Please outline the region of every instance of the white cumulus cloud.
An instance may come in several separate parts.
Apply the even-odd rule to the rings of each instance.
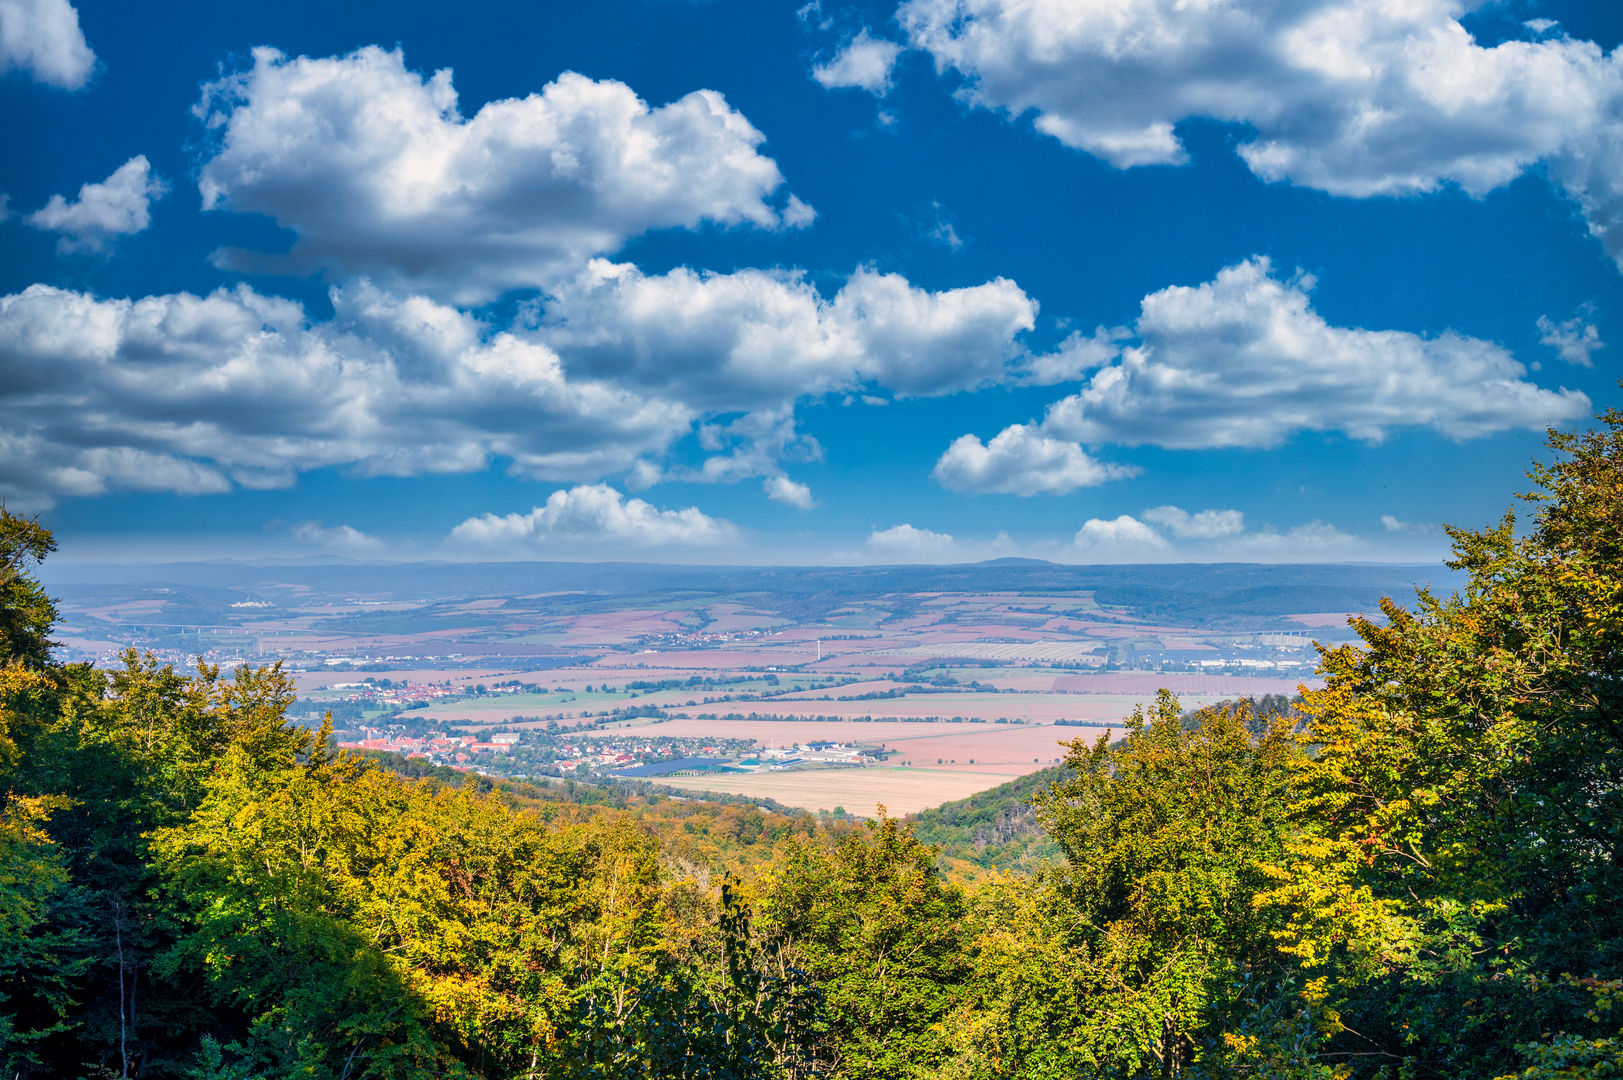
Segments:
[[[287,485],[301,470],[342,465],[366,474],[404,475],[478,470],[502,456],[517,474],[556,479],[594,478],[630,466],[642,454],[660,451],[689,430],[696,414],[677,402],[642,397],[601,381],[567,378],[556,355],[542,344],[508,333],[494,333],[469,315],[421,298],[397,298],[363,284],[333,292],[335,319],[311,326],[301,305],[241,286],[202,297],[178,294],[117,301],[39,284],[0,299],[0,488],[44,504],[57,495],[94,495],[110,490],[168,490],[195,493]]]
[[[348,525],[325,527],[318,521],[307,521],[295,524],[292,529],[293,536],[301,542],[321,547],[326,550],[354,554],[377,554],[385,550],[386,545],[378,538],[369,535]]]
[[[1321,561],[1368,556],[1368,543],[1319,519],[1281,531],[1270,524],[1254,531],[1246,529],[1242,512],[1235,510],[1205,510],[1193,513],[1171,505],[1147,509],[1137,517],[1124,514],[1113,519],[1093,518],[1083,524],[1064,553],[1088,561],[1119,562],[1223,559],[1280,562]]]
[[[967,390],[1004,381],[1013,363],[1026,355],[1017,337],[1034,326],[1038,305],[1015,284],[1002,277],[978,286],[929,292],[899,276],[859,267],[830,301],[799,273],[748,269],[722,275],[679,268],[662,275],[646,275],[633,265],[594,260],[586,272],[555,287],[547,300],[539,334],[576,371],[662,391],[679,386],[684,398],[716,409],[738,411],[774,406],[785,400],[877,383],[901,396],[926,396]]]
[[[1300,431],[1339,431],[1364,441],[1379,442],[1395,427],[1425,426],[1458,441],[1515,428],[1541,430],[1587,414],[1591,401],[1577,389],[1546,390],[1527,380],[1527,369],[1497,344],[1448,332],[1436,337],[1332,326],[1311,307],[1309,276],[1281,281],[1263,256],[1221,270],[1213,281],[1192,287],[1174,286],[1148,295],[1133,330],[1099,331],[1091,338],[1076,337],[1059,352],[1083,350],[1093,370],[1079,391],[1050,405],[1041,423],[1011,424],[984,446],[973,434],[956,439],[936,464],[936,480],[957,490],[1059,494],[1130,473],[1087,457],[1083,444],[1153,445],[1184,449],[1276,446]],[[1138,339],[1138,344],[1115,344],[1122,337]]]
[[[864,90],[878,97],[884,97],[891,88],[892,69],[903,48],[898,43],[872,37],[865,26],[858,34],[843,45],[832,59],[813,68],[813,78],[826,88],[854,88]]]
[[[1555,348],[1559,357],[1567,362],[1584,367],[1592,367],[1591,354],[1605,346],[1595,325],[1586,318],[1578,317],[1557,324],[1545,316],[1540,316],[1536,324],[1541,333],[1541,343]]]
[[[697,469],[681,467],[664,470],[662,479],[714,483],[728,483],[754,477],[766,477],[765,489],[771,499],[795,504],[802,498],[797,489],[802,487],[782,478],[779,463],[784,460],[815,461],[822,459],[823,449],[815,438],[798,432],[793,406],[746,413],[727,423],[702,423],[697,430],[700,447],[710,454]],[[808,488],[803,499],[810,505]]]
[[[1103,366],[1116,358],[1120,351],[1119,341],[1134,336],[1124,327],[1109,329],[1100,325],[1090,337],[1076,332],[1067,337],[1054,352],[1031,356],[1014,379],[1021,384],[1043,386],[1078,381],[1088,372]]]
[[[963,435],[952,443],[937,462],[932,474],[937,482],[948,489],[974,493],[991,493],[1027,496],[1042,494],[1061,495],[1077,489],[1135,475],[1138,469],[1094,460],[1077,443],[1046,436],[1035,423],[1010,426],[984,444],[976,435]]]
[[[341,57],[291,59],[271,48],[256,49],[251,68],[206,85],[198,108],[212,142],[198,180],[205,208],[267,214],[297,236],[290,254],[274,258],[231,249],[216,252],[216,263],[229,268],[325,269],[340,276],[365,274],[381,284],[477,303],[511,288],[546,285],[651,228],[697,227],[704,222],[775,229],[809,224],[814,212],[796,198],[781,213],[769,202],[784,182],[775,161],[757,152],[765,137],[716,92],[702,89],[653,109],[624,84],[566,72],[535,95],[487,103],[471,118],[462,117],[448,68],[427,78],[407,68],[402,52],[369,47]]]
[[[884,530],[874,529],[867,540],[868,547],[873,551],[887,556],[907,558],[926,558],[939,557],[951,551],[955,544],[954,536],[916,527],[905,523]]]
[[[78,12],[67,0],[0,0],[0,74],[18,70],[44,84],[70,90],[83,88],[94,69],[96,58],[86,41],[80,26]]]
[[[1590,400],[1577,390],[1548,391],[1527,380],[1525,367],[1500,345],[1448,332],[1436,337],[1331,326],[1310,305],[1311,278],[1278,279],[1260,256],[1221,270],[1213,281],[1194,287],[1172,286],[1146,297],[1134,331],[1140,344],[1121,347],[1115,361],[1096,370],[1078,392],[1051,405],[1040,425],[1014,425],[1011,446],[1040,438],[1084,444],[1156,445],[1170,448],[1271,447],[1302,431],[1339,431],[1359,440],[1378,442],[1394,427],[1426,426],[1451,439],[1464,440],[1514,428],[1540,430],[1587,414]]]
[[[604,484],[591,484],[553,492],[544,504],[525,514],[487,514],[467,519],[451,531],[452,543],[483,548],[522,548],[602,542],[642,547],[682,545],[708,546],[731,542],[738,533],[732,523],[707,516],[696,507],[662,511],[639,498],[628,498]]]
[[[1243,513],[1237,510],[1205,510],[1192,514],[1175,506],[1168,505],[1145,510],[1142,516],[1144,520],[1160,526],[1176,537],[1183,539],[1214,539],[1235,536],[1245,532]]]
[[[1268,259],[1258,257],[1221,270],[1213,281],[1195,287],[1170,287],[1146,297],[1135,330],[1142,344],[1123,349],[1118,361],[1095,372],[1080,393],[1052,405],[1043,426],[1048,433],[1086,443],[1152,444],[1178,448],[1275,446],[1299,430],[1341,431],[1357,439],[1378,443],[1395,426],[1424,426],[1459,441],[1513,428],[1540,430],[1587,414],[1589,398],[1575,390],[1548,391],[1526,380],[1526,368],[1499,345],[1449,332],[1432,338],[1401,331],[1376,331],[1332,326],[1311,307],[1309,277],[1284,281],[1272,275]]]
[[[170,191],[167,182],[152,173],[148,159],[143,155],[138,155],[119,167],[104,182],[82,184],[76,200],[70,202],[60,194],[52,196],[47,205],[29,216],[28,223],[37,229],[62,234],[57,243],[59,254],[105,252],[118,237],[138,234],[150,226],[150,203]]]
[[[559,355],[571,377],[609,382],[648,396],[680,401],[700,414],[743,414],[725,424],[707,423],[699,430],[701,448],[711,454],[698,469],[665,469],[662,478],[729,482],[751,477],[777,477],[783,460],[816,461],[823,453],[815,440],[796,431],[794,402],[834,392],[854,393],[873,385],[905,398],[961,392],[1008,381],[1030,359],[1019,337],[1034,326],[1038,305],[1014,283],[1000,278],[981,285],[933,292],[916,287],[899,275],[859,268],[829,300],[798,272],[747,269],[724,275],[678,268],[660,276],[646,274],[633,265],[594,259],[583,273],[558,284],[545,300],[533,334]],[[798,506],[789,489],[769,480],[768,496]]]
[[[1154,529],[1131,516],[1125,514],[1113,519],[1090,519],[1084,522],[1075,535],[1073,542],[1078,549],[1088,550],[1100,548],[1161,550],[1167,547],[1167,543]]]
[[[1204,117],[1248,125],[1252,133],[1237,149],[1257,176],[1355,197],[1425,193],[1452,182],[1476,197],[1507,183],[1540,162],[1579,204],[1612,257],[1623,258],[1623,56],[1562,35],[1481,47],[1459,21],[1469,5],[1453,0],[1340,0],[1189,2],[1185,0],[906,0],[895,13],[911,47],[929,52],[939,70],[952,69],[964,77],[963,98],[1013,116],[1031,112],[1038,130],[1120,167],[1182,163],[1188,156],[1174,129],[1181,120]],[[1528,25],[1537,37],[1554,24]]]
[[[1016,286],[1001,279],[972,288],[927,292],[898,277],[860,269],[831,300],[793,273],[644,274],[632,267],[596,262],[504,332],[435,298],[390,292],[362,279],[331,290],[334,318],[312,323],[301,305],[240,287],[202,297],[180,294],[116,300],[40,285],[0,299],[0,429],[9,451],[0,462],[0,490],[41,499],[130,488],[197,491],[289,484],[301,470],[336,466],[389,475],[478,470],[500,457],[516,475],[575,482],[623,474],[634,487],[671,479],[726,483],[760,477],[769,499],[810,507],[810,491],[784,476],[783,463],[820,460],[822,446],[797,428],[797,403],[832,391],[859,392],[870,385],[900,397],[948,393],[1006,381],[1026,355],[1017,338],[1033,324],[1037,305]],[[660,462],[675,441],[695,431],[706,457],[696,468]]]
[[[773,475],[766,478],[763,483],[763,489],[770,500],[801,509],[811,509],[816,505],[809,486],[782,475]]]

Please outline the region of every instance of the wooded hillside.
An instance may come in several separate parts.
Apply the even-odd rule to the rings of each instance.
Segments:
[[[1169,694],[1110,738],[1073,743],[1064,766],[1032,785],[1030,810],[986,799],[904,822],[834,823],[754,808],[406,776],[341,751],[285,718],[294,689],[278,668],[176,672],[132,653],[115,674],[51,662],[52,603],[31,573],[54,545],[39,525],[0,510],[0,1051],[7,1076],[357,1079],[363,1077],[587,1078],[1566,1077],[1623,1076],[1617,996],[1623,982],[1623,414],[1610,413],[1595,433],[1551,436],[1552,461],[1535,467],[1530,520],[1452,534],[1465,589],[1357,625],[1362,642],[1323,653],[1326,688],[1264,718],[1241,706],[1185,716]],[[928,840],[990,872],[957,884]]]

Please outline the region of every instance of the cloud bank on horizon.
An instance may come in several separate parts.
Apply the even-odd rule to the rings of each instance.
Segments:
[[[464,105],[452,66],[414,67],[410,42],[312,56],[260,45],[199,75],[190,110],[153,122],[191,157],[173,168],[158,141],[71,184],[0,171],[5,242],[41,240],[0,297],[0,489],[14,508],[59,513],[124,497],[300,507],[292,541],[351,553],[393,551],[390,534],[451,552],[592,557],[639,549],[729,558],[935,561],[1022,553],[1074,560],[1373,558],[1439,552],[1429,508],[1383,502],[1381,475],[1366,476],[1355,515],[1298,484],[1258,486],[1251,472],[1311,473],[1316,453],[1376,455],[1408,444],[1467,469],[1471,449],[1582,421],[1610,395],[1602,333],[1623,260],[1623,64],[1618,50],[1529,23],[1521,36],[1483,46],[1446,0],[1182,3],[1151,0],[905,0],[887,23],[780,12],[793,49],[759,85],[728,76],[651,102],[627,79],[560,68],[476,105]],[[877,140],[1057,141],[1080,167],[1097,158],[1130,186],[1201,168],[1183,125],[1195,119],[1238,125],[1233,151],[1258,182],[1323,192],[1322,216],[1356,204],[1379,214],[1457,213],[1450,191],[1498,214],[1491,194],[1536,173],[1590,234],[1603,286],[1506,293],[1527,312],[1510,343],[1498,312],[1512,300],[1485,296],[1471,321],[1420,324],[1392,297],[1322,304],[1358,234],[1320,232],[1309,271],[1280,256],[1266,222],[1198,276],[1150,246],[1115,271],[1150,283],[1135,300],[1053,299],[1055,271],[1090,260],[1086,250],[1027,260],[1053,220],[1130,233],[1156,217],[999,191],[992,202],[1032,237],[981,255],[921,176],[911,203],[830,182]],[[0,65],[11,110],[25,93],[93,109],[119,54],[92,52],[81,27],[97,10],[56,0],[0,0]],[[436,493],[440,477],[496,475],[503,504],[471,512],[454,499],[407,525],[343,520],[344,503],[300,505],[306,477],[319,474],[355,488],[390,477]],[[853,89],[886,101],[871,130],[810,136],[761,102],[779,82],[826,112]],[[184,213],[192,249],[183,271],[152,277],[210,286],[108,290],[138,249],[161,264]],[[923,131],[921,96],[952,92],[960,132]],[[912,237],[888,249],[846,219],[904,221]]]

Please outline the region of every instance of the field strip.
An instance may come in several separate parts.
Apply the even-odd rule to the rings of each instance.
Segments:
[[[1059,662],[1095,659],[1102,665],[1105,660],[1098,655],[1107,648],[1107,643],[1095,639],[1086,641],[1072,642],[981,643],[903,644],[890,648],[862,651],[859,655],[875,657],[891,656],[990,659],[1036,662]],[[841,655],[853,655],[858,650],[851,650]]]
[[[1051,730],[1063,733],[1076,729],[1079,735],[1084,731],[1095,735],[1100,731],[1107,729],[1121,730],[1122,725],[1118,723],[1097,722],[1084,724],[1076,723],[1064,725],[1045,724],[1033,725],[995,725],[990,727],[980,724],[968,726],[968,730],[931,731],[897,736],[888,736],[887,745],[893,743],[926,740],[938,740],[949,737],[958,738],[986,737],[1011,734],[1011,728],[1017,732],[1029,732],[1035,730]],[[1068,739],[1074,736],[1064,735]]]
[[[816,811],[842,807],[849,813],[872,817],[876,806],[882,803],[893,817],[914,813],[989,790],[1014,778],[1008,772],[983,772],[918,768],[872,768],[795,771],[778,773],[724,774],[674,777],[660,781],[668,786],[696,792],[718,792],[770,798],[784,804]],[[1039,766],[1029,765],[1027,772]]]

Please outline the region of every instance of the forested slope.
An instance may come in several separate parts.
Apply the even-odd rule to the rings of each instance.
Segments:
[[[31,573],[53,546],[45,529],[0,510],[0,1062],[11,1077],[534,1078],[1567,1077],[1619,1076],[1623,1053],[1613,1001],[1623,981],[1623,416],[1608,413],[1599,432],[1553,438],[1527,523],[1451,533],[1466,589],[1358,625],[1361,642],[1324,653],[1325,688],[1266,718],[1241,705],[1185,716],[1171,696],[1125,722],[1122,739],[1074,745],[1062,773],[1031,779],[1034,819],[1010,817],[1017,800],[972,801],[914,822],[821,825],[809,816],[559,788],[505,788],[408,775],[340,752],[284,717],[293,689],[278,669],[176,673],[135,655],[114,675],[51,663],[52,605]],[[1054,844],[1056,860],[1017,860],[969,885],[949,880],[924,836],[981,853],[1020,839]]]
[[[978,878],[971,868],[1006,871],[1029,871],[1060,856],[1060,848],[1038,821],[1033,798],[1041,791],[1072,776],[1069,769],[1061,764],[1030,773],[988,790],[911,816],[908,820],[917,839],[936,848],[945,871]]]

